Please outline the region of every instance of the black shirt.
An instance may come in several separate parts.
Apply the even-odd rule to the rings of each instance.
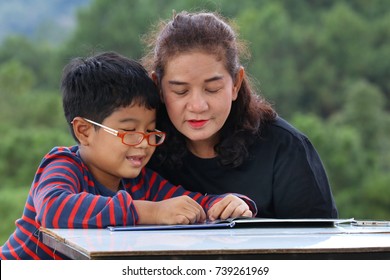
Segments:
[[[308,138],[284,120],[278,117],[275,122],[261,126],[260,138],[249,148],[250,158],[242,165],[235,169],[220,166],[216,158],[210,159],[199,158],[190,153],[183,159],[183,167],[179,169],[173,169],[165,165],[158,165],[153,158],[149,166],[168,180],[177,185],[183,185],[187,190],[213,194],[218,194],[231,192],[243,194],[254,200],[258,208],[258,217],[286,218],[337,218],[338,215],[326,173],[318,154]]]

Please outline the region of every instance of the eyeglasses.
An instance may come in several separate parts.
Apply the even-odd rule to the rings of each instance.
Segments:
[[[162,144],[164,142],[166,134],[163,132],[156,130],[152,132],[146,133],[133,131],[129,132],[121,132],[108,127],[85,118],[82,118],[86,121],[102,128],[107,132],[122,139],[122,143],[129,146],[134,146],[138,145],[145,139],[147,139],[147,143],[151,146],[158,146]]]

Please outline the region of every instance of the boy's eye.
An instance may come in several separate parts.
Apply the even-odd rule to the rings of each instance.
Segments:
[[[135,129],[119,129],[125,132],[140,132],[142,131],[138,131]],[[155,129],[148,129],[144,132],[147,133],[155,132]]]

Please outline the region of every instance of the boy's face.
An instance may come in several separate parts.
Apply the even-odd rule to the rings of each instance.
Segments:
[[[82,158],[95,178],[102,184],[113,191],[117,191],[121,178],[133,178],[139,175],[140,171],[147,163],[155,150],[155,146],[150,146],[145,138],[141,143],[135,146],[128,146],[122,143],[122,139],[107,132],[102,128],[96,130],[92,124],[91,126],[86,145],[80,144],[80,153]],[[150,110],[137,104],[126,107],[119,108],[102,122],[103,125],[122,132],[135,131],[146,133],[151,132],[155,129],[156,114],[155,110]]]

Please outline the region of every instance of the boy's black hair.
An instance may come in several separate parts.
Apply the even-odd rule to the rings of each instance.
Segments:
[[[117,109],[128,106],[132,104],[138,104],[149,109],[157,109],[160,102],[157,87],[141,64],[114,52],[105,52],[86,58],[75,58],[64,68],[61,83],[61,88],[63,99],[63,107],[66,120],[71,127],[72,120],[76,117],[80,117],[87,118],[100,123]],[[77,140],[71,128],[73,137]]]

